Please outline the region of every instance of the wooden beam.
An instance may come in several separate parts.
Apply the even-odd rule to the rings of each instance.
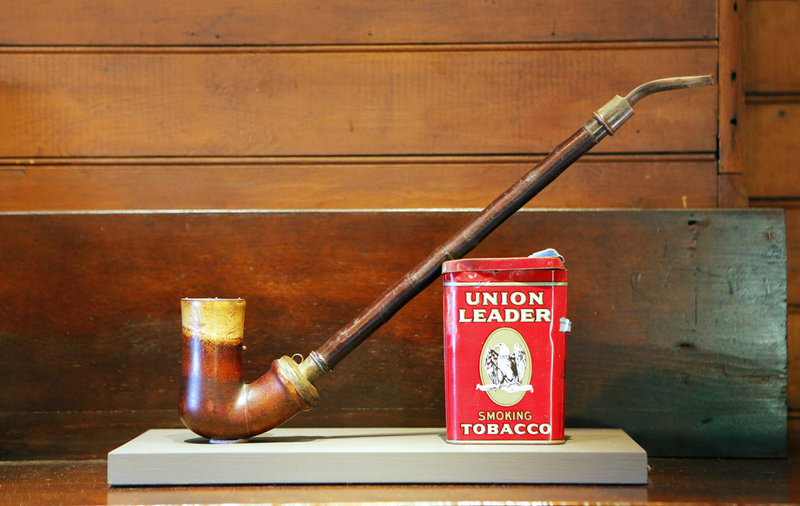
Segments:
[[[718,59],[719,123],[718,129],[719,139],[719,172],[737,174],[742,172],[743,154],[744,95],[742,54],[743,50],[743,20],[746,0],[719,0],[719,55]]]
[[[3,16],[0,20],[0,44],[43,45],[305,45],[331,44],[533,42],[627,40],[712,40],[715,35],[715,2],[711,0],[674,0],[664,5],[645,0],[611,0],[600,3],[592,0],[573,0],[568,5],[558,0],[489,2],[476,1],[384,0],[377,2],[354,0],[330,0],[322,3],[310,0],[297,0],[289,3],[276,0],[196,0],[190,4],[174,0],[104,1],[101,8],[90,0],[62,0],[55,6],[44,0],[31,0],[23,3],[2,1]]]
[[[278,159],[249,161],[234,157],[218,160],[191,158],[179,161],[145,159],[100,161],[93,159],[23,162],[0,164],[0,211],[44,210],[209,209],[311,209],[472,208],[485,206],[539,161],[535,156],[461,157],[365,157]],[[535,207],[636,208],[668,207],[677,208],[715,207],[716,163],[712,156],[590,156],[581,160],[528,205]]]
[[[652,43],[644,44],[567,44],[491,45],[480,48],[460,46],[424,46],[263,48],[93,49],[0,51],[0,59],[8,79],[4,84],[5,117],[0,126],[0,157],[20,158],[63,157],[419,155],[480,154],[546,154],[590,117],[591,113],[616,94],[625,93],[641,83],[659,77],[710,73],[716,66],[716,46],[712,43]],[[710,87],[655,95],[642,103],[628,126],[596,148],[598,152],[656,153],[711,152],[716,151],[716,91]]]

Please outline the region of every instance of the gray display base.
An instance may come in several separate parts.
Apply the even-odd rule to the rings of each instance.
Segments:
[[[166,485],[346,483],[515,483],[582,484],[645,484],[647,480],[647,460],[645,451],[620,429],[567,429],[567,442],[560,445],[512,444],[450,444],[446,442],[444,429],[404,428],[340,428],[284,429],[279,428],[241,444],[213,444],[185,429],[156,429],[148,431],[108,454],[108,483],[114,486]]]

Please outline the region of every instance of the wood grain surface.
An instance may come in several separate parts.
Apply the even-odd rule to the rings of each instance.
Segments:
[[[648,97],[629,124],[534,201],[532,207],[690,208],[743,205],[748,190],[771,205],[796,198],[792,138],[795,99],[792,26],[797,3],[778,0],[560,1],[310,1],[200,0],[193,2],[108,0],[100,6],[88,0],[0,2],[0,95],[4,113],[0,128],[0,211],[198,209],[447,209],[482,206],[611,97],[650,79],[681,74],[714,73],[721,86]],[[308,352],[404,269],[438,240],[421,225],[382,219],[372,223],[337,213],[238,214],[210,215],[154,213],[79,215],[3,215],[0,280],[13,302],[0,306],[0,337],[8,344],[0,379],[10,378],[0,397],[0,454],[9,458],[92,457],[152,426],[175,427],[175,308],[167,300],[201,291],[249,297],[250,375],[255,377],[277,353]],[[750,327],[735,327],[709,344],[691,342],[694,326],[680,327],[692,346],[646,345],[623,333],[620,353],[604,342],[617,332],[604,323],[599,344],[588,338],[578,342],[568,370],[582,381],[569,408],[573,423],[617,423],[645,413],[632,430],[661,432],[662,440],[647,444],[666,454],[780,453],[779,419],[780,344],[769,359],[733,360],[720,347],[736,349],[753,337],[731,339]],[[353,371],[323,383],[323,405],[292,423],[300,425],[376,425],[441,423],[440,371],[425,379],[420,371],[395,386],[393,373],[439,354],[434,291],[397,316],[378,345],[368,342],[359,360],[376,364],[362,382]],[[639,250],[626,233],[649,240],[667,232],[669,244],[688,244],[689,227],[646,224],[627,217],[585,226],[572,258],[603,245],[602,255],[576,268],[579,273],[618,272],[617,244]],[[687,433],[647,422],[668,408],[622,404],[621,375],[656,392],[652,400],[694,410]],[[732,310],[739,265],[729,258],[725,274],[699,286],[726,300],[724,323],[755,315],[749,299]],[[643,271],[647,294],[658,287],[647,275],[656,271],[673,294],[664,299],[681,310],[676,322],[689,322],[691,287],[675,286],[666,264],[634,265],[624,278]],[[512,252],[519,236],[547,243],[564,232],[525,222],[497,249]],[[654,325],[677,336],[662,305],[621,312],[636,323],[630,332],[647,335],[641,322],[659,312]],[[753,396],[768,420],[749,419],[731,430],[735,400]],[[732,80],[741,33],[730,12],[746,4],[744,71]],[[615,369],[620,360],[639,361],[658,372],[653,382]],[[600,289],[578,288],[576,312],[598,307]],[[635,282],[612,290],[614,308],[633,303]],[[794,222],[789,212],[789,280],[796,278]],[[740,443],[744,429],[763,421],[769,434]],[[614,366],[601,373],[588,355],[596,346]],[[717,408],[716,389],[733,377],[721,398],[723,417],[695,417]],[[735,91],[745,78],[748,103],[743,122]],[[763,243],[749,248],[736,250],[747,266]],[[703,245],[721,219],[714,215],[707,230],[699,226]],[[726,216],[725,226],[738,231],[751,225]],[[726,365],[704,366],[707,348]],[[760,302],[777,311],[784,303],[765,296]],[[752,229],[777,226],[774,214]],[[677,365],[673,355],[704,358]],[[327,269],[312,281],[303,269]],[[455,227],[450,213],[435,222]],[[706,271],[721,274],[714,259]],[[666,351],[665,365],[651,360]],[[439,385],[421,390],[412,383]]]
[[[29,164],[23,160],[0,166],[0,211],[53,210],[198,209],[339,209],[466,208],[483,207],[534,166],[541,158],[533,156],[466,156],[430,157],[348,157],[334,158],[260,159],[176,160],[170,159],[110,160],[96,159],[45,161]],[[527,205],[542,208],[654,208],[692,208],[716,206],[717,167],[713,155],[637,156],[587,155]]]
[[[748,99],[746,133],[745,173],[748,191],[753,199],[796,199],[800,192],[800,177],[796,176],[800,168],[800,145],[798,145],[796,132],[800,129],[800,94],[791,96],[755,97]]]
[[[795,201],[794,205],[785,209],[787,236],[787,263],[788,293],[788,302],[796,309],[800,308],[800,202]]]
[[[788,331],[787,340],[787,370],[789,378],[795,378],[800,377],[800,312],[795,308],[788,313],[787,324]],[[800,406],[800,385],[790,382],[787,388],[787,403],[789,407]]]
[[[87,504],[258,503],[371,504],[390,501],[394,504],[416,504],[433,502],[444,505],[484,502],[488,503],[527,504],[533,501],[546,501],[552,504],[688,504],[796,504],[800,499],[800,467],[796,461],[783,459],[759,460],[745,459],[668,459],[650,458],[648,486],[611,486],[495,485],[487,486],[465,485],[354,485],[198,487],[121,487],[109,488],[106,482],[106,462],[100,460],[11,463],[0,464],[0,493],[6,502],[16,504]]]
[[[306,0],[287,3],[275,0],[198,0],[189,4],[175,0],[105,1],[101,7],[90,0],[61,0],[55,9],[47,0],[31,0],[24,3],[4,2],[4,15],[0,21],[0,43],[20,45],[227,45],[275,44],[280,45],[482,42],[536,41],[662,40],[713,39],[716,34],[716,13],[714,0],[674,0],[666,4],[656,4],[647,0],[611,0],[599,3],[591,0],[574,0],[568,4],[556,0],[487,2],[475,1],[386,0],[379,2],[365,2],[358,0],[333,0],[322,3]]]
[[[8,458],[45,458],[79,446],[64,433],[105,434],[82,443],[81,455],[101,455],[148,425],[175,426],[180,351],[178,301],[181,297],[243,297],[247,300],[245,377],[251,380],[266,371],[271,360],[281,354],[308,353],[469,218],[469,212],[413,212],[97,213],[0,215],[0,233],[5,239],[0,255],[0,334],[5,347],[0,375],[3,386],[0,450]],[[550,245],[564,253],[570,273],[570,317],[575,324],[568,343],[567,426],[622,427],[652,455],[776,455],[785,451],[786,398],[785,243],[781,211],[688,211],[519,212],[474,252],[473,256],[520,256]],[[300,426],[434,426],[444,424],[440,287],[434,286],[416,298],[320,383],[321,404],[291,421]]]
[[[796,350],[800,344],[798,327],[800,312],[800,214],[800,180],[797,176],[799,151],[795,135],[800,124],[800,38],[796,29],[800,15],[800,3],[794,1],[772,0],[749,0],[746,4],[746,25],[744,51],[746,100],[747,100],[745,132],[745,180],[748,192],[752,197],[754,205],[786,208],[789,293],[789,347]],[[800,377],[797,373],[798,355],[790,355],[789,409],[797,416],[800,406]]]
[[[746,119],[745,115],[744,70],[742,51],[744,34],[744,4],[740,10],[738,0],[720,0],[718,4],[719,14],[718,20],[719,54],[719,65],[717,86],[719,101],[719,173],[741,173],[743,165],[744,142],[743,125]]]
[[[624,94],[644,82],[661,77],[715,73],[717,51],[712,43],[650,43],[646,44],[536,45],[470,47],[446,46],[335,48],[192,48],[137,51],[103,49],[31,52],[0,52],[0,73],[7,76],[2,91],[7,104],[0,128],[0,157],[45,157],[230,156],[480,154],[547,153],[616,94]],[[596,148],[602,152],[714,152],[716,148],[716,91],[712,87],[660,94],[642,102],[631,125]]]
[[[797,32],[797,27],[800,22],[800,3],[792,0],[747,0],[746,5],[747,29],[745,30],[744,61],[747,71],[744,77],[747,91],[751,93],[783,93],[800,91],[800,37]]]

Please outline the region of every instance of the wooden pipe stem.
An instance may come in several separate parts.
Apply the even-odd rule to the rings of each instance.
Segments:
[[[441,275],[441,264],[446,260],[460,258],[470,251],[503,222],[558,176],[571,164],[598,142],[583,126],[561,144],[532,170],[507,190],[453,236],[438,247],[410,271],[392,285],[316,351],[325,361],[329,368],[335,367],[339,362],[392,316],[410,300]]]
[[[441,274],[441,265],[444,261],[463,257],[509,217],[560,175],[570,165],[588,151],[607,135],[613,135],[619,127],[633,115],[632,104],[649,94],[668,90],[709,85],[713,83],[710,76],[691,76],[657,80],[646,83],[634,89],[624,98],[617,96],[594,113],[594,117],[553,150],[549,155],[495,200],[461,229],[384,292],[352,320],[315,351],[326,367],[331,369],[415,296],[434,281]]]

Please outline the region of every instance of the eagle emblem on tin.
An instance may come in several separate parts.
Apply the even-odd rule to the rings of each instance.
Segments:
[[[521,400],[526,392],[533,392],[533,388],[530,384],[531,373],[530,368],[530,352],[524,339],[518,331],[507,327],[503,327],[495,330],[491,333],[484,344],[480,358],[480,373],[481,383],[476,385],[476,389],[486,392],[489,397],[494,403],[504,406],[512,406]]]

